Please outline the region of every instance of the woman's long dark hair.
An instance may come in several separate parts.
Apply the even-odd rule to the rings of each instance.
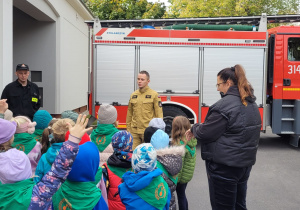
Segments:
[[[233,67],[229,68],[226,68],[220,71],[217,75],[218,76],[225,82],[229,79],[233,82],[233,84],[238,86],[239,94],[240,92],[241,101],[246,107],[247,105],[246,97],[251,96],[249,97],[254,97],[253,93],[253,89],[246,77],[244,68],[239,64],[238,64]]]

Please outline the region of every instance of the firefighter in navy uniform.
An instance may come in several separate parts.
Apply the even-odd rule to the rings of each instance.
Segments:
[[[152,118],[163,118],[163,114],[161,100],[159,94],[148,86],[148,84],[150,81],[150,74],[146,71],[141,71],[138,75],[137,81],[138,83],[139,89],[132,93],[130,97],[130,101],[129,101],[127,114],[126,121],[127,131],[131,133],[133,137],[133,150],[140,144],[144,142],[144,132]]]
[[[29,69],[28,65],[24,64],[18,64],[16,68],[16,75],[18,78],[17,80],[7,85],[2,92],[1,99],[6,99],[10,110],[13,112],[13,116],[23,115],[28,117],[32,120],[35,113],[40,107],[40,96],[39,91],[37,85],[29,81],[28,80],[29,73]]]

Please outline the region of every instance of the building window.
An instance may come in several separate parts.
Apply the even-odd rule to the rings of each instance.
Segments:
[[[31,82],[42,82],[42,71],[31,71]]]

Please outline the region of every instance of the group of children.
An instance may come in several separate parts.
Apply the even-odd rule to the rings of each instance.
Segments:
[[[162,119],[158,118],[152,119],[144,134],[144,142],[132,151],[133,137],[128,131],[118,130],[117,111],[113,106],[107,104],[101,105],[98,113],[97,126],[89,135],[91,128],[86,129],[87,121],[86,117],[71,111],[62,112],[62,119],[54,119],[46,110],[40,110],[34,115],[33,122],[25,116],[20,116],[8,119],[1,113],[3,106],[0,106],[0,209],[108,209],[112,210],[133,209],[176,209],[175,190],[178,198],[179,209],[188,209],[188,204],[185,194],[186,185],[192,178],[194,171],[196,159],[196,138],[186,142],[184,133],[192,126],[186,117],[178,116],[173,120],[171,140],[164,131],[165,125]]]

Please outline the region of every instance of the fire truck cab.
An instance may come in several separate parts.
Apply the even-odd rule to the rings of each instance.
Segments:
[[[298,146],[300,130],[300,62],[300,26],[282,26],[274,28],[268,30],[269,36],[269,43],[268,54],[269,58],[268,65],[268,86],[267,101],[271,106],[271,124],[273,133],[282,135],[290,138],[290,143],[294,146]]]

